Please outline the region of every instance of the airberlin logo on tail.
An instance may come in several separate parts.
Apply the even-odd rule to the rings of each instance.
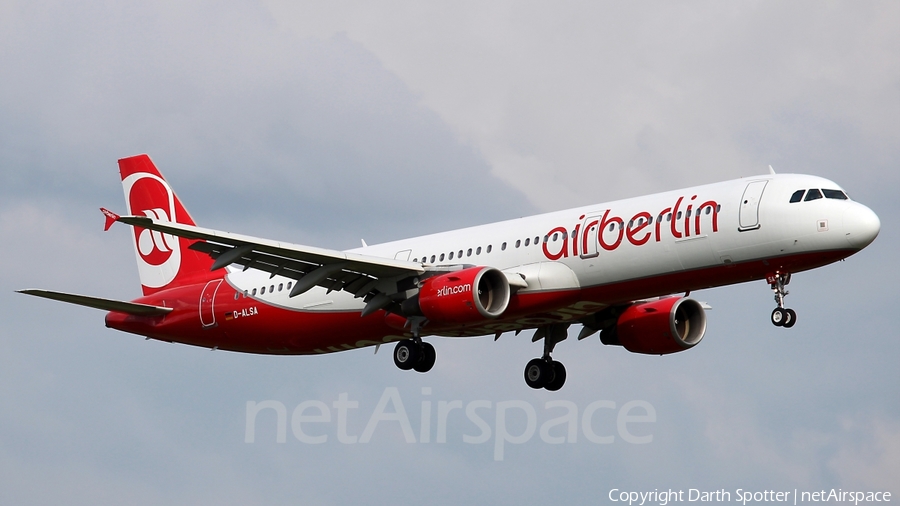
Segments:
[[[141,281],[144,286],[151,288],[161,288],[170,283],[178,273],[181,263],[181,252],[179,246],[179,239],[175,236],[145,229],[134,227],[134,238]],[[123,184],[129,214],[145,216],[154,220],[176,222],[175,203],[174,194],[165,180],[153,174],[138,172],[130,175],[123,180]]]
[[[178,239],[174,236],[146,229],[142,229],[137,236],[137,242],[138,250],[143,260],[147,263],[155,266],[162,265],[172,256],[174,251],[178,248]],[[165,210],[159,208],[154,209],[149,209],[140,211],[143,215],[158,221],[171,221],[168,216]]]

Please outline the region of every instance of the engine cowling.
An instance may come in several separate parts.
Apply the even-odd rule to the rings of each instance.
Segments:
[[[700,342],[706,332],[706,317],[704,309],[698,301],[684,297],[669,297],[657,301],[635,304],[626,309],[618,318],[615,332],[617,343],[609,344],[620,344],[630,351],[635,353],[664,355],[686,350]]]
[[[426,279],[420,289],[418,301],[420,310],[425,317],[436,323],[474,323],[499,317],[507,308],[511,293],[509,283],[505,275],[497,269],[488,267],[473,267],[437,276]]]

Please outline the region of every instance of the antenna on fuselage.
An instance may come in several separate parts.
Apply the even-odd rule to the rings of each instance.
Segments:
[[[769,165],[769,168],[770,174],[775,175],[776,173],[772,165]]]

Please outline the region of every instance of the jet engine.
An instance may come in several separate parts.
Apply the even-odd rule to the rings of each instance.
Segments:
[[[600,340],[607,345],[623,345],[629,352],[647,354],[670,354],[688,349],[700,342],[706,332],[706,316],[703,308],[699,302],[685,297],[668,297],[656,301],[637,303],[629,307],[618,317],[616,325],[603,331]]]
[[[432,322],[441,323],[474,323],[499,317],[506,309],[510,299],[511,292],[509,283],[505,275],[497,269],[488,267],[472,267],[462,270],[436,276],[426,279],[421,286],[418,296],[418,303],[421,313]]]

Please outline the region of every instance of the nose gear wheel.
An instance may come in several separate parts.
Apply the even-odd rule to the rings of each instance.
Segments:
[[[788,328],[793,327],[797,319],[796,311],[784,307],[784,299],[790,293],[784,288],[790,281],[791,277],[790,273],[785,273],[777,272],[767,276],[767,280],[770,284],[771,288],[775,294],[774,296],[777,306],[771,314],[771,321],[775,326]]]

